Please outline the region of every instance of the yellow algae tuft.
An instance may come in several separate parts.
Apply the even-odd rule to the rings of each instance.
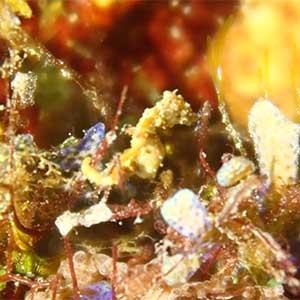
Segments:
[[[14,241],[19,249],[23,251],[27,251],[31,249],[33,247],[34,243],[34,237],[21,230],[20,229],[15,222],[16,221],[11,220],[10,223],[11,228],[14,240]]]
[[[115,4],[120,1],[112,0],[93,0],[93,4],[94,3],[99,7],[103,8],[107,8],[114,4]]]
[[[84,175],[85,176],[89,179],[88,180],[96,184],[105,186],[109,186],[117,183],[117,178],[114,179],[109,172],[98,172],[95,168],[91,166],[91,159],[90,157],[86,157],[82,162],[81,166],[81,170]]]
[[[300,61],[300,40],[299,36],[300,16],[300,7],[298,1],[248,1],[244,0],[237,14],[230,19],[211,42],[210,55],[214,57],[209,61],[215,77],[217,73],[221,75],[219,87],[231,117],[236,124],[245,129],[247,125],[247,116],[256,99],[267,96],[291,121],[300,121],[299,111],[300,105],[299,91],[300,83],[300,73],[297,67]]]
[[[4,0],[10,7],[13,12],[23,17],[27,18],[31,18],[32,14],[31,8],[30,7],[25,0]]]

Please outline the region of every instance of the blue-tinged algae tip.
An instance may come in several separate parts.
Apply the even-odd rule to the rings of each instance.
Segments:
[[[83,300],[111,300],[113,299],[112,294],[112,288],[110,284],[108,282],[104,281],[102,281],[92,284],[82,291],[80,299]]]
[[[195,239],[202,235],[209,227],[209,223],[206,208],[200,203],[198,196],[194,192],[189,189],[181,189],[175,193],[172,197],[168,198],[163,204],[160,210],[162,216],[166,223],[172,228],[182,235],[186,237]]]
[[[105,134],[105,126],[103,123],[99,122],[96,124],[88,129],[78,146],[77,149],[81,154],[90,155],[94,154],[98,148]]]
[[[61,168],[65,171],[69,171],[78,169],[81,164],[81,161],[88,156],[94,155],[99,147],[105,135],[105,125],[99,121],[95,125],[88,129],[81,141],[75,145],[68,146],[61,149],[58,155],[61,159],[60,164]]]
[[[224,187],[228,187],[232,186],[236,184],[240,181],[246,178],[250,175],[255,172],[255,167],[254,163],[245,157],[241,156],[235,156],[228,161],[223,164],[221,168],[217,171],[216,177],[218,184]]]

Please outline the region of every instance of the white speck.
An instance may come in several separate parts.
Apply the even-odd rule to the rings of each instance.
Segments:
[[[183,7],[183,11],[184,15],[189,15],[191,13],[192,9],[191,5],[186,5]]]
[[[63,77],[67,79],[71,79],[72,77],[71,73],[66,69],[62,68],[64,69],[61,69],[61,74]]]
[[[172,0],[170,3],[171,7],[177,7],[179,4],[179,0]]]
[[[116,140],[117,136],[115,132],[113,131],[109,131],[106,135],[106,137],[105,137],[108,144],[110,145]]]
[[[81,216],[79,220],[79,224],[86,227],[89,227],[93,225],[108,221],[110,220],[112,216],[112,212],[106,204],[102,202],[99,203],[94,205],[85,210]]]
[[[141,224],[143,221],[143,219],[139,216],[137,216],[134,222],[134,224]]]
[[[70,13],[72,14],[69,14],[69,18],[68,18],[70,23],[76,23],[77,22],[79,18],[78,14],[74,13]]]
[[[217,76],[220,81],[222,78],[222,69],[223,68],[219,67],[217,69]]]
[[[169,30],[170,30],[170,34],[172,38],[177,39],[179,39],[181,36],[181,32],[179,28],[175,25],[171,26]]]
[[[55,224],[59,230],[62,236],[66,236],[74,227],[81,225],[87,227],[104,222],[108,221],[112,218],[112,213],[108,206],[105,203],[101,202],[90,207],[84,211],[80,213],[73,213],[69,211],[66,211],[56,219]]]
[[[74,227],[78,226],[79,223],[80,213],[73,213],[69,211],[66,211],[56,219],[55,224],[59,231],[62,236],[66,236]]]

